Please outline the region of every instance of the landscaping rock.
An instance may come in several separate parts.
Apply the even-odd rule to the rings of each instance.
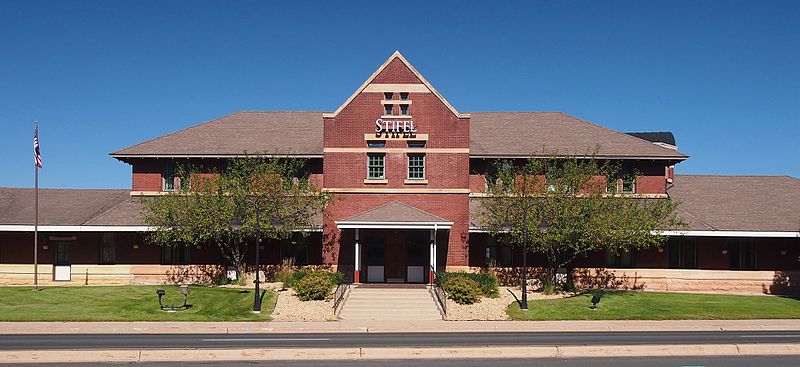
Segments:
[[[510,320],[506,310],[509,304],[517,301],[514,295],[518,298],[522,296],[519,287],[500,287],[500,296],[497,298],[488,298],[482,297],[479,302],[469,305],[461,305],[456,303],[451,300],[447,299],[447,315],[446,320]],[[540,293],[532,293],[528,292],[528,301],[543,299],[554,299],[567,297],[571,295],[566,293],[547,295]]]

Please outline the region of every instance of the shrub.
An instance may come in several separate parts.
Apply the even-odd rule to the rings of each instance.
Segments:
[[[449,279],[459,277],[470,279],[478,283],[479,287],[480,295],[491,298],[495,298],[499,296],[499,282],[495,274],[487,272],[474,273],[466,272],[443,272],[436,274],[441,284],[445,284]]]
[[[458,276],[449,278],[443,285],[444,290],[447,292],[449,298],[459,304],[472,304],[478,301],[481,292],[479,283],[472,279],[465,277]]]
[[[331,277],[329,272],[316,271],[307,273],[301,280],[297,281],[294,286],[298,298],[303,301],[314,300],[323,300],[327,298],[335,285]]]

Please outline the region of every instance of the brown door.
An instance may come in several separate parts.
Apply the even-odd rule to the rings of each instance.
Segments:
[[[405,281],[406,277],[407,247],[404,232],[395,232],[391,231],[386,233],[385,264],[385,277],[387,282],[394,281]]]

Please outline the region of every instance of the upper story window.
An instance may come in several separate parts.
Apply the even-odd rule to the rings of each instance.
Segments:
[[[400,114],[405,116],[408,115],[409,115],[409,105],[400,105]]]
[[[409,148],[424,148],[426,144],[426,142],[424,141],[408,141],[408,143],[407,143]]]
[[[387,115],[392,115],[393,113],[393,105],[389,104],[388,105],[384,105],[384,110],[385,108],[384,114]]]
[[[176,186],[177,174],[177,163],[169,161],[164,163],[162,178],[163,176],[163,191],[175,191]]]
[[[425,179],[425,168],[424,170],[425,162],[425,156],[421,154],[409,154],[408,159],[408,179]]]
[[[622,187],[621,192],[624,193],[636,193],[635,176],[631,175],[626,175],[621,178],[622,183]]]
[[[380,180],[385,178],[385,165],[384,167],[385,160],[385,156],[382,154],[368,154],[368,179]]]
[[[408,100],[409,94],[408,92],[401,92],[400,95],[400,99],[403,100]]]
[[[385,148],[385,141],[368,141],[367,144],[369,148]]]
[[[393,92],[384,92],[384,96],[385,100],[392,100],[393,98]]]

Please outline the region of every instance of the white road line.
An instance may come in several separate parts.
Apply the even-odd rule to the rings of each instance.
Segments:
[[[216,342],[239,341],[329,341],[332,339],[326,338],[266,338],[231,338],[225,339],[221,338],[219,339],[202,339],[203,342]]]
[[[800,337],[800,334],[788,334],[784,335],[740,335],[741,338],[795,338]]]

